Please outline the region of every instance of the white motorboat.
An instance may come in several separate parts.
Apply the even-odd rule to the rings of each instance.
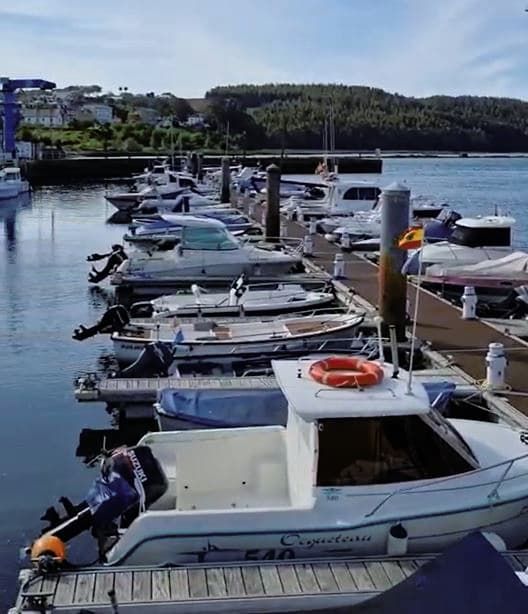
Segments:
[[[126,525],[101,550],[109,565],[165,565],[191,562],[375,555],[387,553],[391,530],[398,535],[398,549],[412,553],[439,552],[469,533],[483,528],[500,536],[509,549],[519,547],[527,538],[526,512],[528,504],[528,449],[524,432],[502,424],[469,420],[447,420],[430,406],[424,386],[414,381],[408,392],[408,373],[401,371],[396,379],[389,364],[350,362],[350,358],[336,356],[331,362],[307,360],[273,362],[275,376],[288,401],[288,425],[150,433],[142,438],[136,448],[118,450],[104,462],[102,473],[86,500],[69,519],[53,518],[47,532],[31,548],[34,559],[50,548],[52,538],[66,540],[90,528],[103,544],[109,525],[123,514]],[[347,388],[358,376],[371,373],[370,386]],[[325,373],[334,373],[331,386],[320,382]]]
[[[423,273],[430,265],[439,264],[445,266],[468,265],[504,257],[513,252],[512,241],[512,230],[515,224],[515,219],[507,216],[492,215],[483,217],[461,218],[455,222],[455,227],[448,241],[440,241],[433,244],[425,244],[421,249],[413,251],[404,266],[404,272],[408,274],[417,274],[420,264]]]
[[[130,284],[144,284],[151,285],[153,280],[176,280],[192,282],[223,280],[228,282],[243,273],[250,277],[283,275],[298,270],[301,266],[302,259],[300,255],[291,254],[280,250],[268,249],[241,242],[231,234],[223,223],[218,220],[187,215],[176,215],[172,218],[182,226],[181,239],[176,248],[168,251],[140,252],[131,253],[126,261],[121,264],[111,280],[115,285]]]
[[[332,285],[327,282],[320,282],[308,289],[301,284],[295,283],[261,284],[248,284],[243,276],[235,281],[229,292],[205,292],[196,284],[191,285],[191,293],[167,295],[152,300],[147,303],[139,303],[132,306],[132,313],[141,312],[155,319],[171,317],[211,316],[267,315],[320,308],[335,301],[335,291]]]
[[[29,192],[30,190],[29,182],[22,179],[20,167],[6,167],[0,170],[0,200],[15,198],[22,194]]]
[[[220,320],[216,321],[199,319],[192,323],[182,323],[176,318],[171,321],[161,320],[139,325],[129,324],[119,331],[111,334],[114,353],[118,361],[123,364],[135,362],[147,345],[153,342],[161,342],[171,347],[176,360],[188,357],[220,357],[243,352],[245,356],[263,354],[279,347],[284,350],[300,347],[307,341],[325,341],[329,339],[353,339],[356,330],[363,320],[363,315],[353,314],[325,314],[297,317],[287,317],[270,320],[243,320],[225,323]]]
[[[119,210],[129,210],[135,208],[144,200],[160,200],[169,199],[174,200],[183,192],[188,188],[181,188],[178,183],[174,183],[163,185],[150,185],[134,192],[121,192],[105,193],[106,200]]]
[[[349,181],[338,179],[328,184],[326,197],[319,200],[309,200],[292,197],[281,207],[282,213],[291,218],[303,219],[305,220],[313,218],[319,219],[337,215],[347,215],[362,211],[371,210],[377,203],[381,190],[375,183],[361,181]]]

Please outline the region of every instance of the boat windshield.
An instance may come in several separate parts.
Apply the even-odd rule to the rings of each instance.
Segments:
[[[385,484],[439,478],[460,474],[475,469],[478,465],[469,448],[441,416],[431,415],[387,416],[376,418],[344,418],[319,421],[319,447],[317,478],[317,486],[343,486]]]
[[[237,250],[240,246],[236,240],[225,228],[219,227],[186,227],[183,232],[182,241],[182,249],[226,251],[227,250]]]
[[[454,230],[449,241],[456,244],[469,247],[478,247],[511,246],[511,227],[469,227],[457,225]]]

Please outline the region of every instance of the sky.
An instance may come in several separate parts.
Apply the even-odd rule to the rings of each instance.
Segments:
[[[180,97],[202,97],[210,87],[237,83],[308,82],[365,85],[413,96],[474,94],[528,99],[528,0],[153,0],[21,0],[17,3],[0,0],[0,76],[45,78],[63,86],[73,84],[100,84],[106,92],[126,86],[131,92],[171,92]]]

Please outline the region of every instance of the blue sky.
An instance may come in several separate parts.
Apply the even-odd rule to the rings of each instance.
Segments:
[[[108,91],[125,85],[132,91],[170,91],[183,97],[197,97],[216,84],[280,82],[333,82],[374,86],[408,95],[457,94],[499,95],[528,99],[528,13],[524,13],[525,0],[157,0],[23,0],[18,3],[0,3],[0,51],[2,76],[36,76],[56,81],[58,85],[99,83]]]

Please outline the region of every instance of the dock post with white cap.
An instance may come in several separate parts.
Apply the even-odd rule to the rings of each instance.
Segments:
[[[345,266],[343,255],[340,253],[336,253],[334,258],[333,267],[333,277],[336,279],[341,279],[345,277],[344,272]]]
[[[407,286],[406,277],[401,272],[406,256],[405,252],[398,247],[398,239],[409,226],[410,202],[410,190],[405,184],[393,183],[384,189],[380,195],[381,209],[381,231],[379,269],[379,309],[385,327],[395,326],[398,341],[405,341],[405,336]]]
[[[222,159],[222,166],[221,164],[222,172],[222,178],[221,199],[221,203],[225,204],[230,203],[230,185],[231,181],[230,168],[229,158],[225,155]]]
[[[280,169],[276,164],[272,164],[267,167],[266,203],[265,212],[265,221],[266,237],[270,240],[276,240],[280,235]]]
[[[478,300],[478,298],[475,292],[475,288],[472,286],[464,286],[464,292],[461,298],[462,308],[462,319],[469,320],[476,319],[476,311]]]
[[[500,390],[506,388],[505,379],[505,370],[507,365],[507,361],[504,349],[504,345],[501,343],[490,343],[488,347],[488,352],[485,359],[486,363],[486,380],[485,384],[487,389],[492,390]]]

